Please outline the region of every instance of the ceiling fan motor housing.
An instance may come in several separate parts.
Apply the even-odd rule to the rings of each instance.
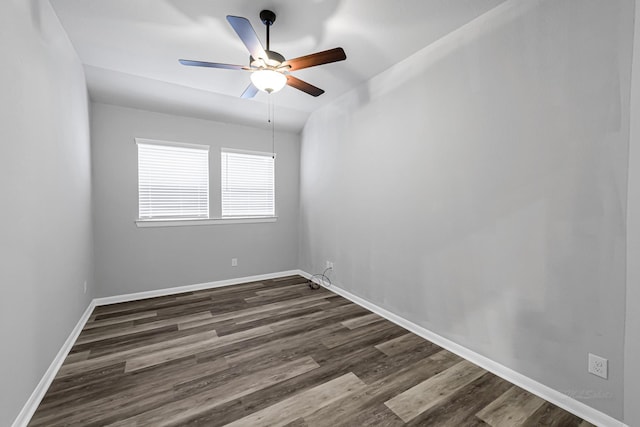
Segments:
[[[269,59],[265,61],[267,66],[272,67],[277,67],[281,65],[285,60],[284,56],[277,52],[269,50],[265,50],[265,51]],[[250,64],[254,67],[261,67],[262,61],[256,59],[250,56]]]

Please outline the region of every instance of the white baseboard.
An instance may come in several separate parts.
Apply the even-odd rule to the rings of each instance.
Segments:
[[[31,395],[14,421],[11,427],[25,427],[27,426],[49,387],[53,381],[57,373],[74,344],[76,340],[90,316],[95,306],[94,300],[89,305],[86,309],[57,354]]]
[[[174,287],[156,290],[140,292],[115,296],[98,298],[94,299],[95,305],[98,306],[144,299],[170,295],[187,292],[209,289],[244,283],[253,282],[287,276],[300,274],[300,270],[289,270],[280,272],[223,280],[183,286]]]
[[[453,353],[470,361],[488,371],[542,398],[566,410],[595,425],[605,427],[627,427],[624,423],[585,404],[494,361],[412,322],[343,289],[333,284],[325,288],[373,312]],[[306,278],[311,280],[311,274],[301,270],[297,273]],[[320,281],[314,280],[318,284],[324,286]]]
[[[466,359],[502,378],[598,426],[610,427],[627,427],[625,424],[587,405],[498,363],[467,348],[445,338],[349,292],[334,284],[325,288],[373,312],[445,349]],[[26,427],[84,326],[96,306],[137,300],[180,293],[227,286],[294,275],[299,275],[311,280],[312,275],[299,269],[280,272],[211,282],[115,296],[93,299],[56,356],[32,394],[13,423],[11,427]]]

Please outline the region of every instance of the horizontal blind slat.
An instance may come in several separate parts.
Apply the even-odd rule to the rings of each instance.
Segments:
[[[138,147],[139,193],[139,218],[207,218],[209,214],[209,180],[208,149],[139,143]]]
[[[272,155],[265,155],[229,152],[222,151],[221,155],[222,177],[221,183],[222,191],[222,216],[275,216],[274,160]]]

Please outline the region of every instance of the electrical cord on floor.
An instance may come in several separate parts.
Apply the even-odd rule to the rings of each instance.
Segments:
[[[308,286],[312,289],[318,289],[322,286],[321,285],[325,287],[331,286],[333,284],[332,283],[328,276],[326,275],[327,271],[332,270],[332,267],[328,267],[321,273],[312,275],[312,276],[308,281]],[[317,280],[321,282],[321,284],[317,282],[313,279],[317,278],[319,279]],[[326,284],[328,281],[328,286]]]

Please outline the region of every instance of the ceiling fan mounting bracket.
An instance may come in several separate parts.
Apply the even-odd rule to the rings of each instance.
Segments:
[[[276,19],[276,15],[273,11],[269,10],[262,10],[259,15],[261,20],[263,24],[267,26],[271,26],[275,21]]]

